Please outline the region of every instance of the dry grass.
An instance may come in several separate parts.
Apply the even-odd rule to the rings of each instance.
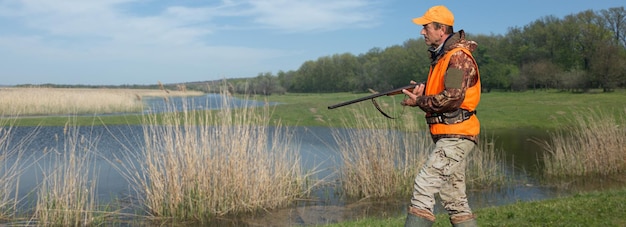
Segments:
[[[140,112],[143,108],[142,98],[149,96],[161,97],[174,96],[201,95],[201,92],[187,91],[168,91],[167,93],[156,89],[152,90],[144,89],[91,89],[69,88],[0,88],[0,116],[14,116],[72,114],[94,114],[128,112]]]
[[[405,195],[410,192],[412,181],[419,166],[426,160],[428,147],[433,143],[428,133],[419,133],[418,125],[410,114],[402,115],[406,118],[399,121],[384,118],[376,112],[360,109],[354,111],[354,118],[344,119],[344,125],[359,125],[361,129],[352,129],[344,133],[334,130],[333,135],[342,158],[339,173],[343,192],[350,198],[386,198]],[[404,131],[389,130],[398,127],[399,122],[404,122]]]
[[[64,130],[64,150],[49,150],[49,166],[43,166],[42,169],[44,176],[38,192],[34,218],[38,225],[47,226],[84,226],[96,224],[98,220],[97,209],[97,205],[95,200],[96,178],[96,171],[93,166],[94,158],[93,150],[95,146],[92,139],[79,135],[77,127],[69,127],[67,124]]]
[[[337,143],[342,159],[339,172],[343,190],[349,198],[379,198],[405,196],[410,193],[415,175],[426,160],[429,153],[434,145],[427,128],[421,128],[417,121],[424,119],[414,114],[404,114],[402,119],[392,120],[384,118],[377,113],[363,109],[353,111],[353,117],[344,120],[344,125],[358,125],[360,129],[348,130],[347,134],[336,130],[333,135]],[[489,187],[504,184],[506,176],[504,166],[497,158],[493,139],[486,139],[481,135],[480,146],[469,154],[466,160],[468,162],[467,171],[468,186],[476,189]]]
[[[230,98],[224,93],[223,107],[216,112],[177,112],[167,113],[161,118],[156,115],[145,115],[144,130],[145,149],[139,152],[130,152],[124,157],[120,157],[120,169],[129,180],[141,204],[152,217],[159,218],[205,222],[216,216],[249,212],[285,206],[306,195],[310,189],[306,185],[307,175],[301,170],[297,144],[292,141],[291,133],[281,126],[269,128],[270,108],[245,108],[235,109],[229,106]]]
[[[11,122],[6,122],[9,120],[0,119],[0,125],[10,125],[5,127],[0,127],[0,219],[5,220],[14,218],[18,210],[17,205],[20,200],[18,197],[19,179],[22,172],[26,167],[22,165],[20,160],[23,158],[23,147],[27,146],[32,140],[32,136],[37,132],[33,132],[24,136],[18,141],[13,141],[12,134],[13,127]]]
[[[469,153],[466,160],[468,161],[466,172],[466,184],[473,189],[483,189],[495,186],[501,186],[505,184],[507,180],[506,173],[506,165],[500,160],[505,160],[504,157],[500,157],[496,154],[504,154],[504,152],[495,148],[495,138],[481,135],[478,147]]]
[[[544,148],[545,152],[543,156],[544,170],[544,175],[551,178],[555,177],[559,178],[581,176],[605,176],[613,174],[623,173],[626,169],[626,130],[623,126],[626,122],[625,114],[620,118],[602,111],[590,109],[576,112],[571,120],[575,125],[558,131],[553,133],[548,141],[538,141]]]

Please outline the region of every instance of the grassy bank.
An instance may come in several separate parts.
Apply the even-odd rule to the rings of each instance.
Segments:
[[[565,197],[540,201],[524,202],[520,202],[508,205],[495,207],[491,207],[475,210],[479,226],[626,226],[626,192],[626,188],[619,190],[615,190],[577,194],[572,196]],[[390,218],[369,218],[361,220],[338,223],[323,226],[329,227],[396,226],[404,226],[405,216],[398,216]],[[449,222],[446,214],[438,214],[436,222],[434,226],[451,226]]]
[[[611,93],[590,93],[574,94],[566,92],[549,91],[501,92],[484,93],[480,104],[477,110],[483,127],[489,130],[519,128],[530,128],[553,129],[562,127],[566,115],[583,108],[601,109],[616,113],[623,111],[625,90],[619,90]],[[282,124],[288,126],[309,126],[342,127],[342,119],[353,117],[352,110],[362,108],[375,109],[371,102],[367,101],[328,111],[327,106],[366,96],[367,94],[337,93],[325,93],[323,94],[294,94],[252,97],[257,100],[282,103],[273,108],[272,120],[280,119]],[[103,116],[97,117],[91,116],[77,117],[77,125],[90,125],[141,124],[141,116],[127,115],[120,116]],[[414,108],[405,108],[398,104],[404,96],[399,95],[390,97],[381,97],[379,102],[384,110],[393,116],[412,115],[411,113],[416,112],[421,116],[421,110]],[[67,117],[25,117],[14,121],[14,126],[52,125],[61,126],[65,124]]]
[[[624,103],[625,89],[610,93],[587,93],[575,94],[567,92],[552,91],[500,92],[483,93],[477,111],[483,128],[492,129],[532,128],[553,129],[562,127],[566,115],[581,108],[602,109],[614,114],[623,111]],[[341,125],[341,120],[352,116],[350,109],[366,108],[375,109],[370,100],[331,110],[327,110],[327,106],[362,97],[370,94],[334,93],[330,94],[301,94],[275,95],[267,97],[255,97],[260,100],[285,103],[276,108],[275,117],[281,118],[284,123],[290,125],[297,125],[336,126]],[[381,97],[378,101],[386,112],[393,116],[398,116],[410,114],[415,111],[421,116],[421,110],[415,108],[403,107],[397,104],[404,98],[403,94],[391,97]]]

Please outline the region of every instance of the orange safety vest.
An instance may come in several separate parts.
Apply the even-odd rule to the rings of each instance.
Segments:
[[[451,57],[456,51],[462,51],[466,53],[471,57],[476,68],[478,68],[475,60],[470,51],[464,48],[459,47],[445,53],[435,66],[431,66],[425,89],[425,95],[434,95],[438,94],[444,90],[445,77]],[[476,115],[474,114],[467,120],[460,123],[447,125],[442,123],[429,125],[431,133],[434,135],[444,134],[465,135],[474,136],[479,134],[480,130],[480,123]],[[481,88],[480,79],[480,75],[478,74],[479,79],[474,86],[467,88],[465,98],[460,107],[461,108],[470,111],[474,111],[476,108],[480,100]]]

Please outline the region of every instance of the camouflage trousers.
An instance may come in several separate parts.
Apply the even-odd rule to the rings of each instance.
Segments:
[[[411,206],[420,209],[427,210],[433,213],[435,202],[435,194],[439,193],[442,204],[450,216],[465,215],[472,213],[467,200],[465,179],[466,157],[477,145],[473,142],[467,139],[451,138],[442,138],[436,142],[435,147],[429,156],[426,162],[416,177],[414,182],[413,193],[411,200]]]

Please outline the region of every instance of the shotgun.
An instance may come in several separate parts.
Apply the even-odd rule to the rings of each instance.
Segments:
[[[328,105],[328,109],[333,109],[344,106],[349,105],[363,101],[371,99],[374,105],[380,113],[384,115],[386,117],[392,119],[396,119],[392,117],[391,117],[383,111],[382,110],[379,106],[375,100],[375,98],[383,96],[390,96],[399,94],[403,94],[402,90],[405,89],[412,92],[413,90],[419,83],[417,84],[412,84],[384,92],[374,94],[364,97],[344,102],[329,106]]]

